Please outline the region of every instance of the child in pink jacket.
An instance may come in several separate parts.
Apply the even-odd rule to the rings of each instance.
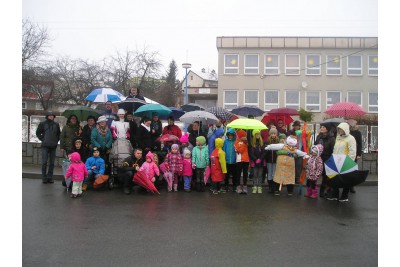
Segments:
[[[72,177],[71,178],[71,179],[73,183],[71,195],[71,198],[75,198],[81,196],[82,194],[82,186],[84,178],[88,178],[88,173],[87,169],[85,165],[81,160],[80,154],[76,152],[73,152],[69,157],[71,161],[71,164],[68,169],[66,174],[66,178]]]
[[[191,153],[189,149],[187,148],[186,147],[183,151],[183,157],[184,155],[183,162],[183,169],[184,187],[184,191],[187,192],[191,192],[191,183],[193,172],[192,166]]]
[[[145,172],[148,179],[150,180],[154,183],[156,179],[155,177],[156,175],[159,176],[160,174],[159,168],[158,167],[154,161],[154,155],[153,155],[150,150],[146,155],[146,162],[143,163],[139,170]]]

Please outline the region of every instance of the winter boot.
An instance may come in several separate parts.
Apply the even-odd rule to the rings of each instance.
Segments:
[[[205,192],[205,184],[204,183],[200,183],[200,190],[201,192]]]
[[[315,199],[316,198],[318,197],[318,188],[316,185],[315,188],[311,190],[312,193],[310,197],[311,198]]]
[[[269,193],[274,193],[274,189],[273,182],[272,180],[268,180]]]
[[[304,196],[305,197],[311,197],[311,196],[313,192],[312,188],[311,187],[307,187],[307,190]]]
[[[257,190],[258,188],[257,192],[261,194],[262,192],[262,186],[258,186]]]
[[[242,194],[247,194],[248,193],[247,189],[247,185],[243,185],[242,188]]]
[[[253,194],[257,193],[257,186],[253,186],[252,188],[252,192]]]
[[[239,194],[243,193],[242,192],[242,186],[240,185],[239,184],[236,188],[236,192]]]
[[[196,183],[195,186],[195,190],[196,192],[200,192],[200,183]]]
[[[326,186],[322,185],[320,187],[319,193],[319,197],[324,198],[325,196],[325,187]]]
[[[177,192],[178,190],[178,184],[174,184],[173,186],[174,192]]]

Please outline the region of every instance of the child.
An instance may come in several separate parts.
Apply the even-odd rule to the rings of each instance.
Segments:
[[[237,185],[235,180],[236,178],[236,153],[234,148],[234,144],[236,140],[236,133],[234,129],[230,127],[227,131],[227,137],[224,142],[223,147],[223,149],[226,154],[226,158],[227,172],[225,176],[225,191],[229,193],[229,177],[232,176],[233,190],[231,191],[235,191]]]
[[[192,154],[192,160],[193,168],[195,168],[196,172],[196,191],[199,192],[204,192],[205,190],[204,177],[205,169],[209,164],[209,157],[208,148],[205,144],[206,140],[204,136],[198,136],[196,139],[196,145],[193,149]]]
[[[70,154],[74,152],[75,152],[79,153],[82,162],[86,162],[87,157],[87,153],[85,148],[83,147],[82,143],[83,143],[81,138],[80,137],[76,137],[73,142],[73,148],[66,153]]]
[[[235,184],[237,184],[236,192],[240,194],[247,194],[247,183],[249,163],[248,147],[247,136],[246,138],[247,134],[244,130],[241,130],[237,131],[237,139],[234,144],[234,147],[237,154],[236,157],[236,164],[237,168],[236,175],[236,180]],[[243,170],[243,182],[240,182],[240,177]]]
[[[188,133],[184,133],[181,137],[180,139],[182,156],[184,157],[184,152],[185,148],[188,148],[190,152],[193,150],[193,145],[189,143],[189,137]]]
[[[276,151],[272,150],[267,150],[269,151],[266,151],[267,174],[267,181],[269,188],[269,193],[274,193],[273,177],[274,177],[276,169],[276,162],[277,158]],[[273,144],[277,144],[279,142],[278,137],[278,132],[275,126],[271,126],[269,130],[269,136],[267,141],[267,145]],[[286,135],[283,139],[283,143],[286,138]],[[280,134],[283,135],[285,134]]]
[[[179,148],[178,144],[173,144],[171,147],[171,152],[168,153],[165,158],[164,162],[166,163],[167,169],[168,170],[172,172],[173,176],[173,190],[176,192],[178,191],[178,181],[179,177],[182,173],[183,169],[182,160],[181,154],[179,152]],[[168,188],[168,192],[172,192],[172,188]]]
[[[215,148],[210,155],[211,155],[210,160],[211,175],[211,179],[214,184],[213,186],[214,190],[213,189],[213,194],[225,193],[226,191],[223,189],[221,189],[221,182],[224,181],[225,176],[227,172],[226,165],[226,157],[225,153],[222,149],[222,148],[224,141],[220,138],[216,138],[215,141]]]
[[[301,151],[296,148],[297,140],[295,136],[288,136],[286,140],[286,144],[270,144],[264,149],[269,150],[278,150],[277,155],[276,172],[273,180],[275,183],[275,195],[280,195],[280,189],[283,184],[287,185],[288,196],[292,196],[293,192],[293,188],[295,181],[295,165],[294,156],[305,156],[306,154],[305,152]]]
[[[153,155],[150,150],[146,155],[146,160],[142,165],[139,170],[145,172],[148,179],[154,184],[156,180],[155,176],[157,175],[158,177],[160,174],[159,169],[155,162],[154,161],[154,155]]]
[[[100,152],[98,148],[94,146],[93,151],[93,156],[87,159],[85,163],[88,172],[88,176],[87,177],[83,182],[82,190],[86,192],[89,182],[93,181],[97,178],[98,174],[104,174],[105,170],[105,164],[104,160],[100,157]]]
[[[72,188],[71,197],[72,198],[80,197],[82,194],[82,186],[84,178],[88,178],[88,172],[85,165],[81,160],[79,153],[75,152],[73,152],[70,156],[71,164],[68,169],[66,175],[67,178],[71,177],[73,184]]]
[[[312,152],[308,160],[306,168],[307,180],[307,191],[304,197],[317,198],[318,194],[317,181],[321,175],[323,170],[323,162],[321,156],[321,154],[323,150],[323,146],[320,144],[311,147],[311,152]]]
[[[183,162],[183,169],[184,187],[184,191],[187,192],[191,192],[191,182],[193,173],[192,166],[191,153],[189,149],[187,148],[185,148],[183,152],[183,157],[184,155]]]
[[[260,130],[253,130],[252,133],[252,138],[249,150],[250,164],[250,166],[252,166],[254,170],[253,183],[252,193],[262,193],[262,177],[263,167],[265,163],[264,157],[265,157],[264,141],[261,139]]]

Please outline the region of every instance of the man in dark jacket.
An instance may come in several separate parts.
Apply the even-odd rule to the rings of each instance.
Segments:
[[[118,116],[113,112],[112,107],[112,103],[111,101],[107,101],[105,104],[106,109],[101,115],[105,116],[107,120],[107,126],[110,127],[113,120],[118,120]]]
[[[42,159],[42,182],[45,184],[50,183],[54,183],[53,178],[54,163],[55,159],[56,151],[57,146],[60,139],[60,133],[61,135],[60,127],[58,123],[54,121],[55,116],[52,111],[48,111],[45,118],[45,121],[41,122],[36,130],[36,134],[39,139],[42,143],[41,145]],[[47,171],[47,163],[49,160],[49,166]]]
[[[132,181],[133,177],[133,176],[139,169],[143,163],[144,161],[142,158],[142,153],[143,153],[142,149],[138,148],[136,148],[133,153],[133,155],[128,157],[123,160],[122,165],[122,166],[118,168],[118,178],[120,182],[123,186],[123,192],[126,194],[130,194],[133,183]]]

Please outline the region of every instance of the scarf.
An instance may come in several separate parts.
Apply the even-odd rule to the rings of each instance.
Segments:
[[[107,130],[108,128],[106,124],[104,127],[100,127],[100,126],[98,123],[96,127],[102,137],[106,137],[105,136],[107,132]]]

